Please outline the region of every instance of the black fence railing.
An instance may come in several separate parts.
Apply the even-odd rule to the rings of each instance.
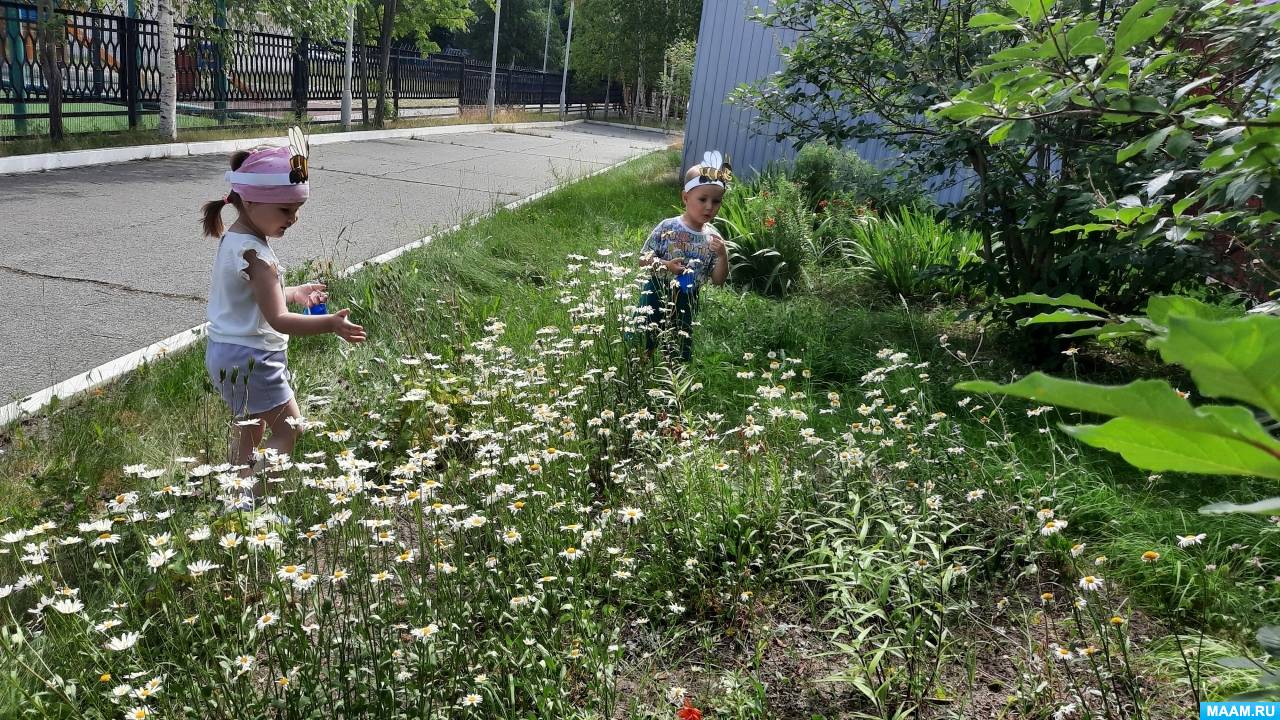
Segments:
[[[345,61],[344,45],[272,33],[201,29],[189,24],[175,24],[176,84],[180,128],[279,122],[293,118],[319,123],[339,121]],[[105,132],[156,127],[160,94],[159,33],[155,20],[95,12],[59,10],[58,22],[65,25],[65,40],[56,53],[62,92],[62,112],[67,132]],[[26,137],[48,133],[49,110],[39,42],[35,4],[0,0],[0,140]],[[389,106],[398,117],[454,114],[463,107],[487,104],[490,66],[455,55],[424,55],[407,48],[393,48],[386,92]],[[496,104],[521,109],[556,110],[560,103],[561,74],[521,68],[499,67],[495,85]],[[379,89],[377,46],[355,45],[352,89],[355,118],[359,121],[366,99],[371,114]],[[609,110],[603,105],[620,106],[623,93],[600,82],[579,88],[570,74],[566,103],[571,110]]]

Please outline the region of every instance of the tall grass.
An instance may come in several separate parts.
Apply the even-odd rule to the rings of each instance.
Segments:
[[[799,187],[779,172],[770,172],[761,176],[751,183],[731,188],[723,202],[718,221],[725,229],[730,258],[730,281],[737,286],[767,295],[784,296],[803,282],[805,266],[815,258],[812,227],[812,214],[807,209]]]
[[[958,228],[938,219],[931,213],[911,208],[902,208],[896,212],[883,215],[831,215],[824,221],[831,225],[823,230],[822,235],[848,238],[849,242],[844,245],[852,260],[874,280],[894,293],[910,297],[919,297],[933,292],[955,290],[954,274],[978,259],[981,236],[974,231]]]

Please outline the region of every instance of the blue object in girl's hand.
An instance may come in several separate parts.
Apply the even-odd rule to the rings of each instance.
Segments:
[[[677,276],[680,292],[690,292],[693,290],[695,283],[695,276],[693,273],[685,272]]]
[[[310,307],[305,307],[302,314],[313,315],[323,315],[327,314],[327,307],[325,302],[313,303]],[[319,284],[319,282],[315,280],[309,280],[308,283],[312,285]]]

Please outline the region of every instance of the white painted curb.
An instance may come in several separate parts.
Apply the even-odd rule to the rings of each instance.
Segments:
[[[101,365],[87,372],[37,392],[19,401],[0,407],[0,429],[24,417],[30,416],[48,406],[54,398],[64,399],[91,390],[121,377],[142,365],[193,345],[204,336],[208,322],[159,341],[148,346]],[[386,263],[409,251],[430,243],[436,236],[449,233],[471,225],[500,210],[517,208],[577,182],[611,170],[657,150],[633,154],[625,159],[512,202],[486,213],[482,213],[444,230],[351,266],[337,273],[342,277],[347,277],[371,265]]]
[[[249,149],[266,144],[285,144],[287,137],[266,137],[135,146],[0,157],[0,175],[32,173],[60,169],[122,163],[137,160],[185,157],[210,154],[229,154],[240,149]],[[318,134],[311,136],[310,142],[314,145],[396,138],[417,138],[438,135],[483,132],[506,129],[557,128],[580,124],[585,120],[578,119],[564,122],[554,121],[502,124],[498,123],[444,125],[401,129],[358,131]]]
[[[665,130],[658,128],[621,122],[591,119],[582,121],[584,124],[611,127],[615,127],[632,130],[656,133],[666,136],[680,135],[684,132],[681,130]]]

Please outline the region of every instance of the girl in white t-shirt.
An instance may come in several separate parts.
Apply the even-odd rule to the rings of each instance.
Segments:
[[[269,238],[279,238],[298,220],[298,211],[309,195],[305,149],[300,153],[284,147],[236,152],[231,158],[231,171],[225,175],[232,189],[226,197],[203,205],[203,229],[206,236],[220,238],[209,292],[206,367],[211,380],[238,419],[255,419],[260,422],[240,424],[230,447],[230,462],[241,467],[243,476],[251,476],[253,455],[269,426],[272,434],[265,447],[285,455],[292,451],[297,433],[289,419],[301,417],[291,386],[286,354],[289,336],[333,333],[353,344],[365,340],[364,329],[348,320],[349,309],[321,316],[289,312],[287,302],[308,308],[326,301],[325,285],[316,283],[285,287],[284,270],[269,243]],[[239,213],[234,223],[225,232],[220,212],[229,204]],[[261,483],[253,489],[255,497],[261,494]],[[232,498],[249,505],[250,498]]]

